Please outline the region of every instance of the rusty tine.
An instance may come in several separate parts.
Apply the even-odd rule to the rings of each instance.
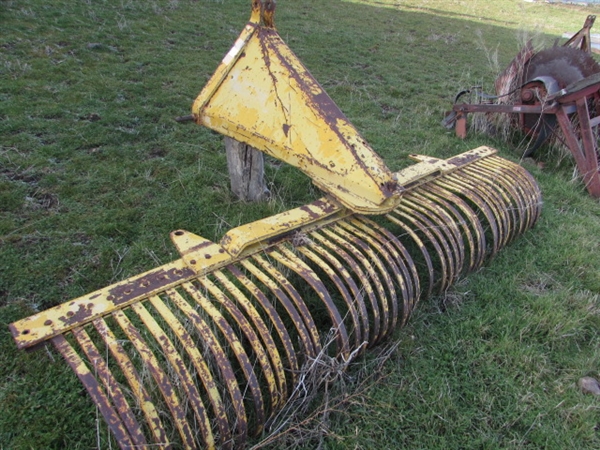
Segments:
[[[321,350],[320,340],[317,332],[317,328],[312,317],[300,295],[295,288],[284,275],[271,264],[262,255],[255,255],[251,258],[267,273],[258,270],[256,266],[249,261],[241,261],[242,265],[247,269],[269,288],[282,304],[291,318],[303,344],[303,349],[306,356],[313,359]]]
[[[150,429],[155,442],[164,443],[168,442],[167,436],[159,414],[146,388],[142,379],[131,360],[117,339],[113,331],[109,328],[104,319],[96,319],[92,323],[106,345],[109,349],[112,356],[118,364],[130,387],[130,390],[135,397],[146,419],[146,423]]]
[[[141,334],[127,317],[123,311],[117,310],[112,315],[144,361],[145,364],[154,379],[162,394],[165,402],[172,414],[174,423],[179,433],[185,448],[192,449],[196,447],[194,434],[187,420],[184,408],[175,388],[164,371],[151,349],[146,343]]]
[[[122,421],[128,431],[134,445],[138,448],[147,448],[147,443],[138,422],[132,412],[118,383],[95,345],[87,333],[83,328],[79,327],[72,330],[73,335],[89,361],[93,361],[93,365],[101,382],[103,383],[105,390],[111,398]]]
[[[396,290],[396,286],[400,287],[403,292],[403,296],[406,296],[405,284],[398,266],[397,266],[394,258],[387,247],[383,245],[368,232],[365,231],[360,227],[355,226],[351,221],[344,220],[337,223],[344,231],[343,235],[350,240],[350,236],[356,237],[356,241],[361,243],[361,247],[376,265],[382,278],[387,286],[387,301],[386,308],[389,312],[390,323],[387,326],[391,333],[396,327],[399,314],[398,304]],[[398,282],[394,283],[393,278],[394,274],[398,278]]]
[[[147,310],[142,303],[135,303],[131,308],[143,322],[159,344],[163,354],[170,364],[177,376],[177,379],[185,391],[186,397],[193,410],[199,426],[207,446],[212,447],[215,445],[208,416],[199,392],[190,373],[180,355],[165,332],[152,315]]]
[[[371,283],[370,278],[367,274],[369,270],[369,266],[365,266],[365,262],[356,248],[347,243],[343,246],[338,245],[331,237],[314,230],[310,235],[311,239],[319,243],[319,248],[328,249],[333,253],[339,256],[342,261],[346,264],[355,276],[358,284],[354,283],[354,278],[347,278],[347,282],[356,286],[353,290],[355,301],[362,305],[364,302],[364,293],[369,300],[368,309],[364,306],[359,306],[367,325],[365,328],[364,336],[368,339],[369,343],[375,343],[380,339],[381,319],[380,309],[377,300],[376,294]],[[369,323],[369,312],[372,317],[372,327]]]
[[[257,428],[257,434],[261,432],[265,414],[263,399],[256,374],[259,367],[265,378],[265,384],[269,392],[271,408],[276,409],[279,397],[275,375],[268,356],[268,350],[264,348],[262,342],[246,318],[233,302],[213,283],[206,277],[202,277],[198,281],[210,294],[211,299],[215,300],[214,304],[221,305],[220,315],[216,315],[216,308],[206,312],[214,318],[222,332],[229,336],[234,336],[238,339],[233,342],[227,337],[235,354],[239,351],[237,346],[238,344],[246,350],[247,360],[250,365],[250,359],[258,362],[252,372],[242,369],[250,382],[250,387],[256,407],[257,420],[260,424]],[[242,335],[247,339],[248,345],[243,345],[237,335]],[[224,319],[224,312],[228,313],[233,320]],[[246,367],[246,358],[242,357],[242,368]],[[241,332],[237,334],[232,325],[236,325]],[[202,306],[209,305],[203,301]],[[252,349],[253,354],[247,351]],[[259,388],[254,390],[254,386]]]
[[[211,402],[213,413],[216,419],[218,425],[222,448],[226,448],[231,446],[231,431],[228,422],[224,404],[220,394],[214,377],[208,365],[194,343],[193,339],[189,333],[161,298],[157,296],[153,296],[149,300],[158,313],[164,318],[188,355],[202,382],[205,391]]]
[[[499,248],[504,247],[510,240],[510,211],[506,210],[506,205],[501,193],[498,191],[496,186],[490,183],[488,179],[482,176],[478,173],[468,172],[461,172],[461,180],[478,190],[485,199],[492,210],[494,214],[498,228]]]
[[[235,416],[231,423],[236,424],[236,432],[235,441],[239,444],[243,442],[247,439],[248,429],[248,422],[246,413],[243,402],[243,396],[235,376],[233,368],[221,344],[209,325],[206,321],[192,305],[183,297],[182,293],[175,290],[171,290],[166,293],[169,299],[175,306],[182,313],[197,332],[215,360],[218,370],[222,377],[222,381],[227,390]]]
[[[262,394],[256,374],[254,370],[254,365],[237,335],[227,320],[215,305],[201,292],[199,288],[191,283],[184,283],[183,286],[185,290],[195,301],[210,318],[220,331],[227,342],[227,348],[232,349],[236,359],[241,367],[245,380],[245,385],[242,390],[248,389],[253,399],[254,409],[256,416],[256,428],[252,428],[255,433],[257,429],[261,430],[264,423],[265,417],[264,403]]]
[[[496,207],[497,212],[502,220],[503,232],[500,236],[504,238],[501,245],[504,246],[511,242],[514,233],[513,226],[517,221],[515,214],[515,209],[511,202],[511,198],[506,192],[501,183],[502,179],[498,173],[486,174],[482,167],[477,167],[477,170],[466,170],[465,172],[473,177],[476,183],[491,187],[487,191],[490,197],[494,199],[494,203]],[[490,180],[489,176],[493,177]]]
[[[126,428],[123,424],[119,415],[112,406],[107,396],[100,387],[95,377],[89,370],[85,363],[62,334],[52,338],[51,341],[77,375],[94,401],[98,406],[101,413],[122,449],[128,448],[132,448],[134,444]]]
[[[361,344],[363,341],[363,326],[366,321],[364,316],[360,317],[364,320],[360,320],[358,311],[355,306],[355,300],[357,297],[353,296],[347,288],[341,277],[336,273],[332,265],[329,264],[315,253],[303,246],[297,248],[297,250],[318,267],[325,272],[335,285],[345,302],[352,321],[352,327],[351,329],[354,334],[354,348],[361,348]]]
[[[271,406],[272,410],[277,410],[282,400],[281,393],[287,392],[285,370],[281,356],[279,352],[267,325],[263,320],[259,312],[241,290],[236,287],[220,270],[213,273],[215,278],[223,285],[236,301],[244,310],[259,333],[265,349],[268,353],[273,373],[276,378],[270,387],[272,402]],[[228,309],[234,309],[234,305],[228,307]]]
[[[501,232],[494,209],[489,205],[488,196],[484,193],[478,192],[469,184],[460,179],[447,177],[443,179],[439,179],[434,183],[444,188],[457,195],[465,197],[469,202],[473,203],[485,218],[491,234],[492,239],[491,246],[491,251],[492,255],[496,254],[499,250],[501,246]]]
[[[247,289],[266,315],[270,323],[275,329],[285,350],[285,355],[291,380],[291,385],[294,385],[296,381],[296,375],[299,370],[297,357],[292,342],[292,340],[281,318],[264,293],[246,276],[236,267],[232,265],[227,268],[238,281]],[[286,396],[287,388],[286,390],[285,379],[281,379],[281,385],[282,401]]]
[[[340,284],[339,288],[349,310],[356,328],[355,333],[356,337],[355,342],[357,346],[362,344],[363,341],[369,341],[369,335],[370,331],[369,318],[363,293],[354,280],[351,274],[344,265],[349,265],[354,273],[360,270],[353,259],[348,256],[343,262],[322,245],[314,241],[317,239],[311,239],[305,246],[298,248],[303,254],[309,249],[313,250],[317,255],[320,260],[325,260],[324,264],[334,270],[333,276],[335,276]],[[358,321],[354,316],[358,314]],[[309,235],[314,238],[314,234]],[[339,273],[339,276],[334,274]]]
[[[284,246],[279,246],[278,250],[268,252],[268,255],[272,257],[277,261],[297,274],[311,287],[326,307],[333,326],[336,332],[336,340],[338,343],[338,353],[344,356],[348,356],[350,352],[348,333],[342,318],[329,293],[325,286],[312,269],[288,249]]]
[[[438,291],[441,292],[447,289],[452,280],[454,279],[453,266],[451,258],[451,253],[447,243],[434,224],[418,212],[399,208],[392,213],[405,220],[412,226],[420,231],[426,237],[426,244],[429,243],[434,248],[440,268],[439,284]]]
[[[484,234],[479,219],[463,200],[449,192],[440,189],[433,185],[423,186],[422,195],[430,201],[436,203],[451,216],[450,220],[456,223],[460,228],[459,235],[466,239],[469,246],[469,265],[467,271],[473,271],[482,263],[485,255],[485,242]],[[452,205],[453,202],[456,206]]]
[[[357,245],[357,239],[346,240],[333,230],[328,228],[322,230],[325,236],[354,257],[359,263],[362,269],[366,292],[369,293],[368,289],[374,287],[373,292],[377,295],[369,296],[371,303],[372,312],[374,316],[374,332],[377,336],[375,342],[377,342],[387,334],[387,325],[389,321],[386,297],[383,287],[377,276],[377,273],[370,259],[366,258]]]
[[[526,203],[522,197],[515,180],[510,177],[499,167],[489,167],[483,162],[478,166],[478,171],[487,176],[490,180],[494,180],[497,189],[502,193],[505,200],[506,207],[511,213],[512,220],[511,225],[511,230],[509,242],[522,232],[522,226],[528,222],[525,217]]]
[[[415,209],[418,209],[429,217],[434,223],[437,222],[440,224],[438,228],[446,234],[456,256],[456,273],[460,273],[464,265],[465,253],[463,237],[459,228],[460,218],[456,220],[442,207],[435,197],[433,198],[424,195],[424,189],[413,192],[409,198],[410,204],[414,205]]]
[[[394,323],[396,323],[399,317],[401,327],[405,324],[417,301],[420,294],[420,284],[418,274],[411,257],[402,244],[387,230],[374,222],[363,217],[357,216],[348,221],[370,235],[373,239],[377,240],[380,245],[384,246],[392,259],[390,264],[394,269],[391,275],[396,275],[396,281],[402,293],[402,298],[403,304],[402,311],[398,312],[399,316]]]
[[[447,221],[439,211],[435,211],[431,202],[422,203],[418,201],[412,201],[411,197],[407,196],[406,202],[399,207],[409,214],[414,214],[422,222],[426,224],[436,236],[446,253],[448,268],[449,266],[449,283],[453,282],[459,274],[464,263],[464,247],[461,236],[457,238],[455,232],[456,224],[452,221]]]
[[[428,276],[428,287],[424,294],[429,297],[433,292],[435,285],[435,281],[436,279],[434,271],[434,265],[428,250],[425,244],[416,233],[415,231],[396,215],[388,212],[385,217],[393,224],[399,227],[403,233],[411,238],[414,243],[419,249],[426,265]]]

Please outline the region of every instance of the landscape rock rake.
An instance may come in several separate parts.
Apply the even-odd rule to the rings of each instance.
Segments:
[[[536,181],[520,166],[498,157],[493,149],[481,147],[446,160],[413,155],[417,163],[393,174],[284,43],[273,26],[274,2],[253,0],[250,20],[192,107],[197,122],[300,168],[326,193],[324,197],[306,205],[228,231],[218,244],[181,229],[170,235],[182,258],[11,324],[10,329],[19,348],[26,349],[50,341],[76,373],[100,411],[121,448],[240,448],[250,436],[258,436],[292,396],[301,369],[321,352],[345,360],[388,338],[395,329],[406,322],[421,296],[446,290],[461,274],[478,269],[486,259],[536,223],[542,204]],[[335,340],[331,348],[324,348],[323,337],[332,332]]]

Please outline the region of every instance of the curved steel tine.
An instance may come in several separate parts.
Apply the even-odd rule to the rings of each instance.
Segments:
[[[432,259],[426,246],[420,238],[414,231],[414,230],[392,213],[387,213],[385,218],[400,228],[405,234],[411,238],[413,242],[417,245],[423,256],[428,272],[428,286],[426,296],[430,296],[432,293],[435,286],[435,276]],[[400,236],[396,237],[400,240]]]
[[[473,271],[480,267],[484,260],[486,251],[485,234],[480,220],[475,212],[468,205],[464,200],[450,191],[434,184],[428,184],[423,187],[423,194],[429,196],[433,201],[437,201],[442,203],[446,209],[452,213],[461,227],[469,243],[470,249],[470,262],[468,271]],[[464,219],[467,218],[468,222]]]
[[[362,221],[357,217],[350,219],[349,223],[366,235],[375,243],[371,244],[376,248],[380,247],[386,250],[385,257],[392,269],[391,274],[402,295],[402,308],[400,311],[396,305],[393,322],[393,328],[396,328],[398,319],[400,319],[400,327],[406,322],[415,301],[415,293],[412,276],[404,261],[396,248],[388,241],[388,237],[380,233],[378,227],[373,227],[369,226],[367,221]]]
[[[491,233],[492,242],[489,248],[492,255],[496,254],[499,250],[501,246],[501,235],[502,229],[497,215],[490,205],[490,201],[485,194],[481,195],[477,192],[469,185],[460,181],[459,179],[454,180],[450,179],[437,179],[435,184],[459,197],[463,197],[474,205],[476,208],[475,214],[479,216],[478,213],[483,214]],[[484,229],[483,225],[479,219],[482,230]],[[484,249],[487,253],[488,248]],[[486,238],[484,242],[488,242]]]
[[[183,446],[187,449],[194,449],[196,445],[193,432],[186,418],[186,412],[178,396],[174,387],[166,373],[164,372],[154,354],[143,338],[139,331],[131,322],[122,309],[112,312],[112,316],[119,325],[135,348],[154,379],[162,394],[166,404],[171,412],[174,424],[178,431],[183,441]]]
[[[508,243],[509,237],[510,224],[509,211],[506,210],[506,206],[501,194],[497,191],[497,186],[487,183],[488,180],[478,174],[474,174],[466,171],[461,171],[451,175],[455,175],[471,185],[474,189],[479,190],[481,196],[488,199],[488,203],[499,220],[497,220],[499,233],[499,248],[503,248]]]
[[[358,349],[362,347],[363,337],[363,333],[361,321],[360,322],[358,312],[354,305],[356,299],[350,293],[342,280],[329,264],[311,250],[303,246],[300,246],[295,248],[308,259],[323,271],[335,285],[342,297],[350,315],[352,322],[352,326],[351,331],[354,335],[354,344],[353,349]]]
[[[501,169],[507,177],[511,179],[514,186],[518,191],[522,200],[526,220],[522,221],[520,229],[521,233],[533,226],[538,217],[539,208],[538,207],[541,200],[541,196],[536,184],[534,189],[529,176],[525,176],[526,172],[521,167],[515,164],[511,163],[501,158],[491,158],[484,162],[491,167]]]
[[[406,220],[423,233],[429,242],[433,247],[438,256],[440,267],[441,279],[438,292],[445,291],[454,277],[453,271],[454,267],[447,243],[436,228],[434,224],[424,217],[419,212],[405,208],[396,208],[392,213]]]
[[[362,242],[364,249],[368,255],[373,255],[372,258],[380,272],[381,276],[384,280],[389,292],[387,308],[389,312],[391,306],[390,321],[388,327],[390,334],[395,330],[399,314],[398,301],[395,285],[389,273],[396,275],[397,283],[402,292],[403,298],[406,298],[407,294],[405,283],[402,279],[400,270],[395,261],[393,256],[386,247],[377,240],[372,237],[370,233],[365,232],[360,228],[348,221],[344,220],[338,222],[337,225],[342,228],[350,235],[355,236],[358,242]]]
[[[542,202],[541,192],[539,186],[535,181],[529,172],[519,165],[510,162],[502,158],[496,157],[490,159],[490,163],[492,163],[503,168],[516,180],[516,184],[519,188],[525,200],[528,213],[528,218],[527,227],[523,231],[534,226],[540,215]]]
[[[276,386],[274,385],[272,395],[273,395],[271,404],[272,410],[277,410],[281,405],[287,392],[285,371],[282,359],[269,329],[263,320],[260,313],[252,304],[243,292],[228,279],[222,271],[218,270],[212,273],[218,281],[229,293],[244,310],[258,332],[268,353],[271,362],[271,366],[275,376]]]
[[[364,270],[365,280],[368,280],[371,285],[375,287],[376,296],[374,296],[375,303],[371,305],[377,313],[379,320],[378,327],[378,339],[372,343],[378,342],[382,338],[388,334],[387,326],[389,322],[389,312],[386,304],[387,300],[385,291],[381,283],[376,270],[371,262],[356,244],[355,240],[350,240],[345,239],[328,227],[321,230],[325,235],[354,256],[360,263]]]
[[[469,173],[477,179],[484,186],[484,179],[491,192],[495,192],[499,201],[499,208],[506,213],[507,220],[506,223],[506,238],[503,245],[506,245],[513,240],[516,230],[515,226],[518,222],[517,215],[514,211],[519,209],[514,204],[515,200],[511,194],[510,189],[506,186],[502,175],[496,171],[492,172],[487,171],[484,167],[479,165],[475,168],[466,168],[465,172]]]
[[[217,367],[227,390],[235,416],[232,422],[236,424],[236,429],[235,442],[237,446],[246,441],[248,432],[248,422],[243,400],[243,396],[238,383],[232,366],[221,344],[209,325],[194,307],[176,290],[170,290],[165,293],[169,300],[174,304],[177,309],[183,313],[197,332],[206,346],[213,356]]]
[[[319,259],[325,259],[324,263],[328,265],[333,270],[339,272],[339,281],[346,284],[342,287],[348,292],[344,297],[347,303],[348,308],[357,312],[358,319],[356,320],[358,332],[356,332],[357,340],[357,345],[362,345],[365,340],[369,345],[369,335],[370,331],[369,318],[364,297],[351,275],[346,268],[344,264],[349,264],[356,274],[356,262],[350,258],[341,261],[322,245],[312,239],[303,247],[299,247],[302,252],[310,249],[312,254],[316,253]]]
[[[365,292],[369,300],[370,310],[373,317],[373,326],[364,328],[369,332],[368,336],[369,346],[373,345],[380,339],[381,321],[382,321],[377,300],[375,291],[371,285],[371,281],[369,276],[367,276],[368,270],[368,263],[366,266],[364,260],[361,256],[360,252],[348,243],[341,247],[332,237],[321,234],[319,231],[313,231],[310,235],[311,239],[320,243],[323,247],[340,256],[345,263],[349,264],[351,269],[355,274],[361,285],[356,285],[359,293]],[[365,308],[361,308],[367,316],[367,325],[368,323],[368,313]],[[366,274],[361,266],[365,268]]]
[[[512,239],[523,232],[528,221],[527,217],[528,213],[527,201],[523,196],[519,186],[518,180],[514,179],[510,172],[503,167],[494,165],[492,162],[481,161],[478,166],[483,173],[494,174],[504,190],[506,190],[510,198],[510,202],[516,205],[518,217],[512,227]]]
[[[256,360],[264,376],[269,393],[271,409],[275,409],[278,402],[279,396],[275,379],[275,375],[269,359],[268,352],[262,344],[262,342],[246,318],[232,301],[211,281],[206,277],[202,277],[197,280],[210,294],[212,298],[222,306],[223,310],[227,312],[236,324],[241,333],[236,333],[236,337],[242,334],[246,337],[248,344],[247,348],[249,347],[254,353],[254,357],[247,359],[252,361]],[[258,435],[262,430],[266,415],[262,410],[262,420],[258,425]],[[232,333],[235,333],[231,324],[228,326]],[[252,392],[256,402],[257,393]],[[261,416],[257,414],[257,420],[261,420]],[[260,395],[260,401],[262,405],[262,395]],[[256,385],[260,386],[257,380]]]
[[[90,371],[85,363],[79,355],[63,335],[60,334],[50,339],[52,343],[75,373],[85,387],[88,393],[92,398],[96,404],[114,436],[118,441],[121,448],[133,448],[135,444],[131,439],[126,427],[123,424],[120,417],[111,405],[110,401],[104,392],[100,387],[96,378]],[[194,441],[187,441],[193,443]]]
[[[315,358],[321,351],[321,345],[318,330],[310,313],[305,303],[295,288],[284,275],[262,256],[258,254],[251,257],[259,265],[262,270],[257,270],[257,267],[248,260],[241,261],[243,266],[273,292],[289,314],[304,346],[305,354],[308,358]],[[265,275],[262,271],[263,269],[269,276]]]
[[[467,225],[467,223],[463,217],[454,206],[449,203],[442,195],[437,194],[432,190],[427,190],[427,186],[423,186],[418,193],[422,198],[424,203],[435,205],[437,213],[448,223],[452,224],[453,235],[461,253],[461,262],[458,273],[465,273],[465,264],[467,252],[465,248],[465,239],[468,245],[468,251],[469,261],[467,271],[471,270],[474,264],[474,259],[475,245],[471,231]]]
[[[162,444],[168,442],[167,436],[159,414],[140,376],[133,363],[103,318],[94,319],[92,323],[114,359],[117,363],[122,373],[129,384],[131,393],[135,396],[136,400],[146,419],[146,423],[150,430],[156,444]],[[226,426],[228,430],[227,420],[225,421]],[[225,431],[225,435],[229,435]]]
[[[103,383],[105,391],[111,399],[119,415],[131,438],[135,448],[148,448],[146,440],[138,422],[133,413],[125,397],[123,392],[104,359],[84,328],[78,327],[72,330],[73,335],[89,361],[93,362],[94,371],[97,378]],[[208,443],[215,444],[212,440],[207,440]],[[210,433],[209,437],[213,436]]]
[[[439,221],[444,224],[443,230],[448,230],[450,238],[449,240],[455,252],[458,255],[455,273],[457,277],[463,271],[465,260],[465,248],[464,237],[459,227],[462,221],[462,217],[453,217],[451,209],[445,210],[443,200],[431,194],[427,195],[423,188],[412,191],[412,196],[417,197],[415,203],[431,210],[433,220],[434,216],[437,216]],[[467,232],[467,236],[467,240],[470,234]]]
[[[221,440],[221,445],[225,447],[231,448],[231,432],[227,420],[225,408],[216,383],[208,365],[198,350],[197,346],[183,325],[159,296],[153,296],[149,300],[158,313],[164,318],[188,355],[203,384],[206,393],[211,403],[213,412],[218,424]]]
[[[451,283],[458,277],[462,270],[464,263],[464,246],[461,236],[456,237],[456,224],[442,213],[434,209],[432,203],[423,199],[414,201],[412,197],[418,197],[418,193],[412,192],[401,206],[407,211],[415,211],[420,215],[421,220],[425,222],[439,238],[439,239],[447,253],[448,264],[451,269],[449,278]]]
[[[388,248],[390,253],[394,258],[401,274],[398,280],[403,282],[402,291],[406,293],[404,300],[404,308],[402,316],[401,327],[405,324],[419,299],[420,293],[420,281],[416,267],[412,258],[406,249],[398,239],[390,232],[375,222],[362,216],[355,216],[350,222],[368,233],[382,244]]]
[[[519,179],[519,185],[522,185],[522,189],[526,193],[526,197],[529,198],[528,209],[533,213],[530,222],[531,226],[533,226],[539,217],[542,201],[541,192],[538,184],[536,183],[531,174],[520,166],[507,160],[496,156],[494,156],[489,159],[495,164],[505,168]]]
[[[256,428],[262,431],[265,421],[265,413],[263,397],[254,369],[253,365],[250,359],[237,335],[221,312],[214,305],[196,286],[191,283],[187,282],[182,285],[185,290],[211,319],[215,323],[225,339],[241,367],[247,386],[253,399],[254,409],[256,416]]]
[[[164,356],[169,362],[177,377],[178,383],[185,391],[186,397],[197,420],[196,424],[199,426],[205,442],[210,446],[214,448],[214,439],[212,433],[210,421],[206,413],[206,409],[192,376],[178,352],[165,332],[155,319],[140,302],[132,304],[131,308],[138,316],[156,340],[161,349]]]
[[[250,293],[262,308],[269,320],[269,323],[273,325],[285,350],[286,360],[289,366],[287,372],[290,376],[291,382],[290,390],[296,382],[297,376],[299,369],[296,353],[290,336],[281,318],[274,307],[263,292],[239,269],[232,265],[227,268],[233,275]],[[288,391],[283,388],[283,381],[281,387],[283,393]]]
[[[268,255],[303,278],[311,287],[327,308],[335,332],[336,340],[338,344],[337,354],[340,354],[347,358],[351,351],[349,343],[348,333],[342,317],[325,286],[314,271],[296,255],[283,245],[277,247],[277,250],[269,250]]]
[[[501,230],[497,215],[495,214],[485,193],[477,192],[472,186],[464,182],[460,178],[453,179],[449,177],[445,177],[444,179],[440,178],[434,181],[435,184],[460,196],[461,195],[465,197],[476,206],[479,211],[484,215],[492,235],[491,254],[494,255],[499,251],[501,244]]]

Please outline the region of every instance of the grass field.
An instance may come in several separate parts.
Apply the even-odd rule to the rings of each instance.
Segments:
[[[74,374],[52,349],[18,352],[7,329],[9,323],[177,258],[168,232],[182,228],[216,241],[232,227],[307,203],[320,195],[309,179],[288,165],[267,161],[266,169],[272,200],[252,205],[237,202],[230,192],[222,137],[196,125],[176,123],[174,117],[188,114],[193,100],[248,20],[250,0],[50,1],[5,0],[0,7],[0,354],[0,450],[116,448],[95,408]],[[408,326],[396,333],[394,342],[356,363],[328,395],[326,408],[319,403],[271,448],[386,449],[482,448],[600,449],[600,399],[580,392],[576,384],[582,376],[600,377],[600,206],[573,176],[573,159],[554,149],[541,155],[544,168],[524,163],[541,185],[544,202],[542,216],[537,225],[477,272],[459,281],[446,295],[423,301]],[[491,92],[494,79],[529,37],[539,46],[550,45],[565,32],[577,32],[588,14],[600,13],[600,8],[515,0],[330,0],[278,1],[276,25],[283,38],[393,171],[405,166],[409,152],[448,157],[481,145],[493,145],[504,157],[517,161],[524,144],[518,137],[508,142],[472,132],[463,142],[439,124],[458,90],[481,84]]]

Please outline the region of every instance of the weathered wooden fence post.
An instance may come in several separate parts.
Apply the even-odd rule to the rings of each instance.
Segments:
[[[263,153],[248,145],[228,137],[224,138],[227,157],[228,168],[232,191],[240,200],[253,202],[264,200],[269,197],[269,191],[266,185],[264,174],[264,157]]]

